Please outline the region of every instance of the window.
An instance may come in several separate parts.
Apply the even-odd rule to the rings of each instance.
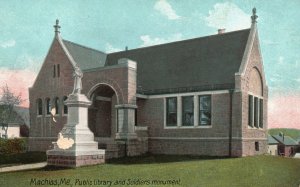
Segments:
[[[56,77],[56,65],[53,65],[53,77]]]
[[[67,96],[64,96],[63,99],[64,102],[63,102],[63,112],[64,114],[68,114],[68,108],[66,104],[64,103],[66,100],[67,100]]]
[[[263,99],[260,99],[259,105],[260,103],[259,108],[260,108],[259,115],[259,127],[262,128],[263,128]]]
[[[193,98],[195,98],[192,96],[188,96],[186,97],[182,97],[182,125],[185,126],[193,126],[194,124],[194,102]]]
[[[258,101],[259,101],[257,97],[254,97],[254,125],[257,129],[258,128],[259,118],[259,114],[258,111],[259,113],[258,108],[259,106]]]
[[[58,97],[57,96],[54,100],[55,112],[55,114],[59,114],[59,104],[60,102]]]
[[[259,151],[259,142],[255,142],[255,150],[258,151]]]
[[[60,77],[60,64],[57,64],[57,77]]]
[[[248,115],[248,125],[253,128],[253,127],[258,128],[263,128],[263,99],[261,99],[257,97],[250,95],[249,96],[248,102],[249,100],[248,107],[249,112]]]
[[[42,108],[42,99],[39,98],[37,101],[37,115],[42,115],[42,111],[43,113]]]
[[[51,103],[49,98],[46,98],[46,114],[49,115],[50,115],[51,109]]]
[[[248,121],[249,121],[248,125],[251,127],[253,127],[253,96],[251,95],[249,95],[249,101],[248,106],[249,104],[248,111],[249,109]]]
[[[171,97],[173,98],[166,98],[167,111],[166,113],[167,117],[166,115],[167,120],[166,122],[166,126],[176,126],[177,124],[177,98],[175,97]]]
[[[199,96],[199,123],[200,127],[202,124],[203,126],[207,125],[211,125],[211,96]]]

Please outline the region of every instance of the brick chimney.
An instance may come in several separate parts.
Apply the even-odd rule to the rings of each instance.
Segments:
[[[225,33],[225,28],[221,28],[223,29],[218,29],[218,34],[222,34]]]

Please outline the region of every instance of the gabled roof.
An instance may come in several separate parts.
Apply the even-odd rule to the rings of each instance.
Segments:
[[[119,58],[128,58],[137,62],[137,88],[139,93],[149,94],[166,93],[185,92],[207,90],[217,90],[234,88],[235,82],[235,73],[239,71],[249,34],[251,29],[242,30],[192,39],[153,46],[108,54],[107,58],[106,65],[116,65]]]
[[[273,135],[273,139],[274,138],[279,142],[285,145],[299,145],[294,139],[288,136],[284,135],[285,136],[277,135]]]
[[[272,136],[268,134],[268,143],[269,145],[274,144],[278,144],[279,142],[272,137]]]
[[[22,118],[23,122],[29,127],[30,125],[29,112],[29,108],[22,107],[18,106],[14,107],[14,109],[18,115]]]
[[[29,121],[29,110],[30,109],[26,108],[15,106],[11,112],[10,117],[10,119],[8,119],[7,123],[16,124],[22,125],[25,124],[28,126],[30,126]],[[5,111],[9,111],[5,105],[0,105],[0,116],[3,112],[6,113]],[[0,122],[2,122],[1,120]]]
[[[90,48],[84,46],[65,40],[63,40],[63,42],[66,47],[68,51],[75,61],[79,66],[81,70],[91,69],[96,68],[103,67],[105,64],[106,59],[107,55],[104,53],[100,51]]]

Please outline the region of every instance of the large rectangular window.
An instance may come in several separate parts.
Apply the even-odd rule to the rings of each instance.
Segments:
[[[248,121],[248,125],[251,127],[253,127],[253,96],[251,95],[249,95],[248,110],[249,110]]]
[[[192,96],[188,96],[186,97],[182,97],[182,125],[185,126],[193,126],[194,124],[194,97]]]
[[[167,118],[166,122],[166,126],[177,126],[177,97],[174,97],[170,98],[166,98],[166,106],[167,104],[166,109],[167,107],[166,116],[167,114],[166,118]]]
[[[199,96],[199,125],[202,126],[211,125],[211,96]]]

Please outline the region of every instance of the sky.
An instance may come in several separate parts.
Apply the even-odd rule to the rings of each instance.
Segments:
[[[127,45],[129,49],[216,34],[218,28],[225,28],[226,32],[248,28],[251,24],[250,18],[253,6],[257,8],[259,37],[267,83],[269,87],[269,120],[269,128],[275,127],[300,128],[300,55],[299,51],[300,41],[300,26],[299,22],[300,14],[300,0],[267,0],[263,1],[257,0],[230,0],[226,1],[210,0],[99,0],[42,0],[9,0],[0,0],[0,86],[7,84],[14,93],[21,94],[24,101],[22,106],[28,106],[28,88],[32,85],[48,51],[54,36],[54,24],[56,19],[60,19],[61,34],[64,39],[106,52],[112,52],[124,50]]]

